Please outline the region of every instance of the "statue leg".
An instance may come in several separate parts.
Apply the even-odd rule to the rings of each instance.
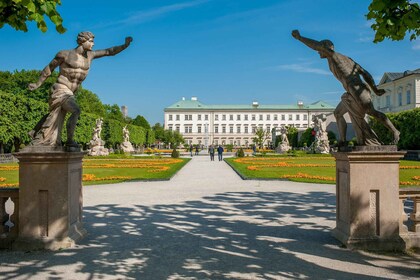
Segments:
[[[397,144],[399,140],[399,137],[400,133],[395,127],[389,119],[385,114],[375,109],[372,103],[371,102],[368,106],[367,110],[367,114],[372,116],[375,118],[381,123],[389,130],[393,133],[393,142],[390,144]]]
[[[62,109],[66,111],[67,112],[71,113],[71,115],[68,120],[66,125],[67,131],[67,145],[77,145],[77,144],[74,140],[74,134],[77,122],[79,118],[80,114],[80,109],[75,100],[74,97],[69,97],[66,101],[62,106]]]
[[[346,141],[346,138],[347,124],[344,118],[344,114],[347,113],[347,109],[346,108],[342,102],[340,102],[337,106],[334,112],[334,115],[336,119],[338,132],[339,132],[339,145],[345,145]]]

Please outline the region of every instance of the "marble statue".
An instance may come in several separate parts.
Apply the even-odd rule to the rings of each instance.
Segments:
[[[311,146],[311,151],[312,149],[315,153],[319,153],[328,154],[330,151],[329,141],[328,138],[328,134],[326,130],[326,116],[325,114],[322,114],[318,115],[314,115],[312,121],[313,119],[315,135],[315,139]]]
[[[104,147],[105,143],[106,142],[101,139],[101,134],[103,121],[102,118],[100,118],[96,120],[96,126],[93,130],[92,136],[92,140],[88,143],[90,148],[88,151],[88,155],[93,156],[104,156],[109,155],[109,151],[108,149]]]
[[[129,137],[130,133],[126,124],[126,126],[123,127],[123,143],[121,143],[121,149],[126,153],[134,152],[134,149],[130,141],[129,142]]]
[[[342,146],[346,144],[346,134],[347,126],[344,117],[344,113],[349,113],[355,132],[358,144],[368,146],[377,146],[382,144],[365,119],[366,114],[370,115],[374,117],[393,133],[393,140],[392,144],[396,144],[399,140],[399,132],[394,126],[384,113],[377,111],[372,104],[371,95],[371,90],[378,96],[384,95],[385,91],[377,88],[371,75],[357,63],[350,58],[335,51],[333,43],[329,40],[318,41],[301,36],[298,30],[293,30],[292,36],[303,43],[307,46],[317,51],[322,59],[326,58],[330,69],[333,74],[342,84],[346,92],[341,96],[341,101],[337,106],[334,112],[337,122],[340,140],[339,145]]]
[[[59,51],[54,58],[42,71],[38,82],[29,84],[29,90],[34,90],[41,86],[56,68],[59,67],[59,72],[58,79],[52,87],[49,102],[49,113],[43,117],[29,134],[33,139],[31,143],[34,146],[43,146],[58,147],[62,146],[61,139],[61,132],[66,114],[71,113],[66,125],[67,131],[67,138],[66,147],[79,148],[78,144],[74,140],[74,134],[77,122],[80,115],[80,109],[76,102],[74,93],[87,76],[89,70],[93,59],[116,55],[128,47],[132,41],[132,37],[126,37],[123,45],[113,47],[106,49],[94,51],[92,49],[94,45],[94,35],[90,32],[82,32],[78,34],[77,41],[78,46],[75,49]]]
[[[284,153],[292,149],[291,148],[287,136],[287,127],[283,126],[281,127],[280,128],[280,140],[276,149],[276,152],[279,153]]]

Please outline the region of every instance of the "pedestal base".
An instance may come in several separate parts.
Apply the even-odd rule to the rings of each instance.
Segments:
[[[75,152],[55,152],[33,153],[27,152],[14,154],[19,160],[19,177],[20,181],[19,200],[19,230],[18,237],[12,246],[13,249],[24,250],[46,249],[55,250],[72,247],[75,243],[87,234],[82,225],[82,159],[85,153]]]
[[[333,153],[336,160],[336,199],[337,207],[336,226],[332,235],[346,246],[352,249],[360,249],[378,251],[400,251],[405,249],[405,243],[399,235],[399,159],[403,157],[404,152],[391,151],[388,146],[384,152],[377,148],[373,150],[363,149],[358,151]]]

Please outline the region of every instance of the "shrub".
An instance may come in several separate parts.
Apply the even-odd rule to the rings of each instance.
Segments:
[[[173,158],[179,158],[180,154],[179,151],[175,150],[177,149],[175,147],[172,151],[171,156]]]
[[[232,144],[228,144],[226,145],[225,145],[227,152],[232,152],[233,148],[233,145]]]
[[[237,151],[236,156],[239,157],[244,157],[245,155],[245,154],[242,148],[241,148]]]

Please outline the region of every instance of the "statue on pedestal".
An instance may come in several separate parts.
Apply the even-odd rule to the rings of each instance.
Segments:
[[[61,132],[65,117],[67,113],[72,113],[66,124],[67,132],[67,147],[78,149],[79,145],[74,140],[74,134],[77,122],[80,115],[80,109],[75,100],[74,93],[87,76],[92,60],[106,56],[112,56],[118,54],[129,46],[132,41],[132,37],[127,37],[123,45],[117,46],[102,50],[94,51],[92,49],[94,45],[94,35],[90,32],[82,32],[78,34],[77,41],[78,46],[74,49],[70,50],[63,50],[57,53],[53,60],[42,70],[41,75],[38,82],[29,84],[29,90],[34,90],[41,86],[44,81],[51,75],[55,68],[59,67],[59,75],[56,83],[52,86],[49,101],[49,113],[43,117],[29,134],[33,138],[31,145],[36,146],[61,147]]]
[[[330,150],[329,142],[328,138],[328,134],[326,130],[326,117],[325,113],[320,115],[314,115],[313,118],[315,135],[315,139],[311,146],[312,150],[316,153],[319,153],[328,154]]]
[[[90,149],[88,152],[88,155],[93,156],[104,156],[109,155],[109,153],[108,149],[104,147],[105,143],[106,142],[102,140],[100,136],[102,129],[102,125],[103,121],[102,118],[100,118],[96,120],[96,126],[93,130],[92,139],[89,143]]]
[[[279,153],[284,153],[292,149],[291,148],[287,136],[287,127],[282,126],[280,129],[280,134],[281,132],[280,139],[280,140],[276,149],[276,152]]]
[[[357,139],[358,145],[371,146],[378,146],[382,144],[365,119],[366,114],[370,115],[374,117],[393,133],[394,139],[392,144],[397,144],[399,140],[399,132],[384,113],[377,111],[372,104],[371,95],[371,90],[378,96],[384,95],[385,91],[377,88],[371,75],[364,69],[350,58],[334,51],[334,44],[329,40],[318,41],[301,36],[298,30],[293,30],[292,36],[314,50],[318,51],[321,58],[326,58],[330,69],[333,74],[342,84],[346,91],[341,98],[342,101],[338,104],[334,112],[337,122],[340,139],[339,145],[343,147],[346,143],[346,133],[347,125],[343,115],[349,113]],[[360,78],[363,77],[364,81]]]
[[[123,143],[121,143],[121,148],[124,152],[128,153],[130,152],[134,152],[134,149],[130,141],[129,140],[129,135],[130,133],[128,129],[127,130],[127,125],[123,127]]]

